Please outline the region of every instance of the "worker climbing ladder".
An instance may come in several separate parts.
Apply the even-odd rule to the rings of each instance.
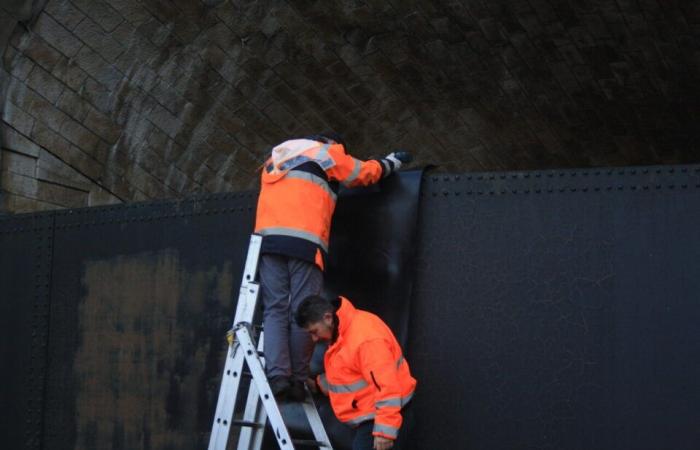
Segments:
[[[291,450],[298,446],[333,449],[331,445],[311,395],[306,388],[306,398],[302,406],[316,440],[292,440],[277,403],[272,393],[264,371],[263,342],[264,329],[260,334],[257,347],[255,342],[253,323],[260,284],[255,280],[256,276],[262,240],[261,236],[253,234],[250,241],[236,310],[232,327],[233,339],[227,353],[208,450],[226,450],[231,426],[241,426],[237,450],[257,450],[261,448],[266,421],[269,419],[272,430],[280,449]],[[234,412],[245,364],[248,368],[252,377],[242,420],[234,420]]]

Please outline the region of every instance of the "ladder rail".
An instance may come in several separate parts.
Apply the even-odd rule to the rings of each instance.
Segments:
[[[232,425],[244,425],[239,434],[238,450],[261,450],[265,425],[269,421],[280,450],[294,450],[294,445],[278,405],[271,391],[265,372],[265,359],[262,355],[264,334],[261,330],[257,347],[252,334],[252,325],[260,287],[256,280],[262,241],[262,236],[254,234],[251,237],[232,328],[234,342],[228,348],[208,450],[226,450],[230,431]],[[310,392],[305,387],[306,399],[301,405],[314,435],[316,444],[320,447],[333,449]],[[233,421],[244,365],[248,366],[252,376],[242,420]]]
[[[235,342],[234,345],[229,346],[223,372],[209,443],[208,450],[226,450],[227,444],[240,383],[240,375],[242,371],[244,358],[241,352],[237,351],[238,346]],[[255,281],[259,260],[262,241],[262,236],[254,234],[251,236],[244,269],[233,325],[242,322],[253,322],[259,289],[259,285]]]
[[[269,420],[275,437],[281,450],[294,450],[294,446],[277,404],[271,390],[258,355],[258,353],[248,329],[249,324],[239,324],[236,329],[235,334],[241,345],[246,362],[253,376],[253,380],[259,393],[259,398],[262,402]]]
[[[256,384],[251,382],[249,388],[243,420],[265,425],[267,418],[265,410],[259,399],[259,393],[257,389]],[[237,450],[259,450],[262,445],[262,441],[264,434],[264,425],[256,428],[246,427],[241,430],[238,443]],[[264,333],[262,330],[258,338],[258,343],[257,347],[259,354],[263,351]],[[259,357],[263,369],[265,365],[265,361],[264,357]]]

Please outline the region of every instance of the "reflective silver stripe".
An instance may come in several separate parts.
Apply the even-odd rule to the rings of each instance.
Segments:
[[[396,366],[398,370],[398,368],[403,362],[404,361],[404,357],[402,355],[397,361]]]
[[[322,178],[316,175],[306,172],[298,170],[290,170],[286,175],[286,177],[291,178],[300,179],[311,182],[321,187],[332,198],[334,202],[337,200],[337,196],[330,188],[328,182]]]
[[[375,418],[375,414],[374,413],[370,413],[370,414],[358,417],[347,421],[346,423],[350,425],[358,425],[361,423]]]
[[[311,233],[286,227],[269,227],[263,229],[257,230],[256,233],[265,236],[278,235],[294,237],[306,240],[314,243],[318,245],[326,252],[328,252],[328,245],[317,236]]]
[[[402,398],[402,407],[408,404],[411,400],[415,392],[415,390],[408,395]]]
[[[354,160],[354,165],[353,169],[351,173],[342,183],[344,186],[349,186],[358,176],[360,172],[361,164],[359,160],[355,159]]]
[[[362,379],[354,383],[348,384],[339,385],[341,384],[328,384],[330,392],[339,393],[349,393],[356,392],[368,386],[368,383]]]
[[[330,144],[328,143],[323,143],[315,159],[320,161],[326,158]]]
[[[326,379],[325,373],[320,375],[320,384],[323,389],[323,390],[328,391],[328,383]]]
[[[404,397],[396,397],[378,401],[375,403],[375,407],[378,408],[389,406],[395,406],[402,407],[408,403],[412,398],[415,392],[411,392],[410,394]]]
[[[398,428],[393,427],[385,425],[375,423],[374,425],[373,432],[381,433],[387,436],[392,436],[390,437],[396,438],[398,435]]]
[[[402,405],[402,399],[398,397],[394,397],[396,398],[392,398],[378,401],[375,403],[375,407],[378,408],[392,406],[401,407]]]

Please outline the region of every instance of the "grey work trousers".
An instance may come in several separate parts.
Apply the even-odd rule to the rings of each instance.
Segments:
[[[283,376],[302,381],[307,380],[309,363],[313,350],[313,341],[306,330],[297,326],[294,320],[294,314],[302,301],[310,295],[320,295],[323,278],[322,272],[315,264],[295,258],[272,254],[263,254],[259,268],[263,304],[264,352],[268,378]]]

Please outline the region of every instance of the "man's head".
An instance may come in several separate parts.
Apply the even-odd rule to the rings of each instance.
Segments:
[[[295,316],[295,320],[298,326],[307,330],[310,334],[314,343],[320,340],[325,341],[331,341],[334,337],[335,331],[337,326],[335,312],[336,309],[331,302],[320,296],[313,295],[304,299],[298,308]]]

